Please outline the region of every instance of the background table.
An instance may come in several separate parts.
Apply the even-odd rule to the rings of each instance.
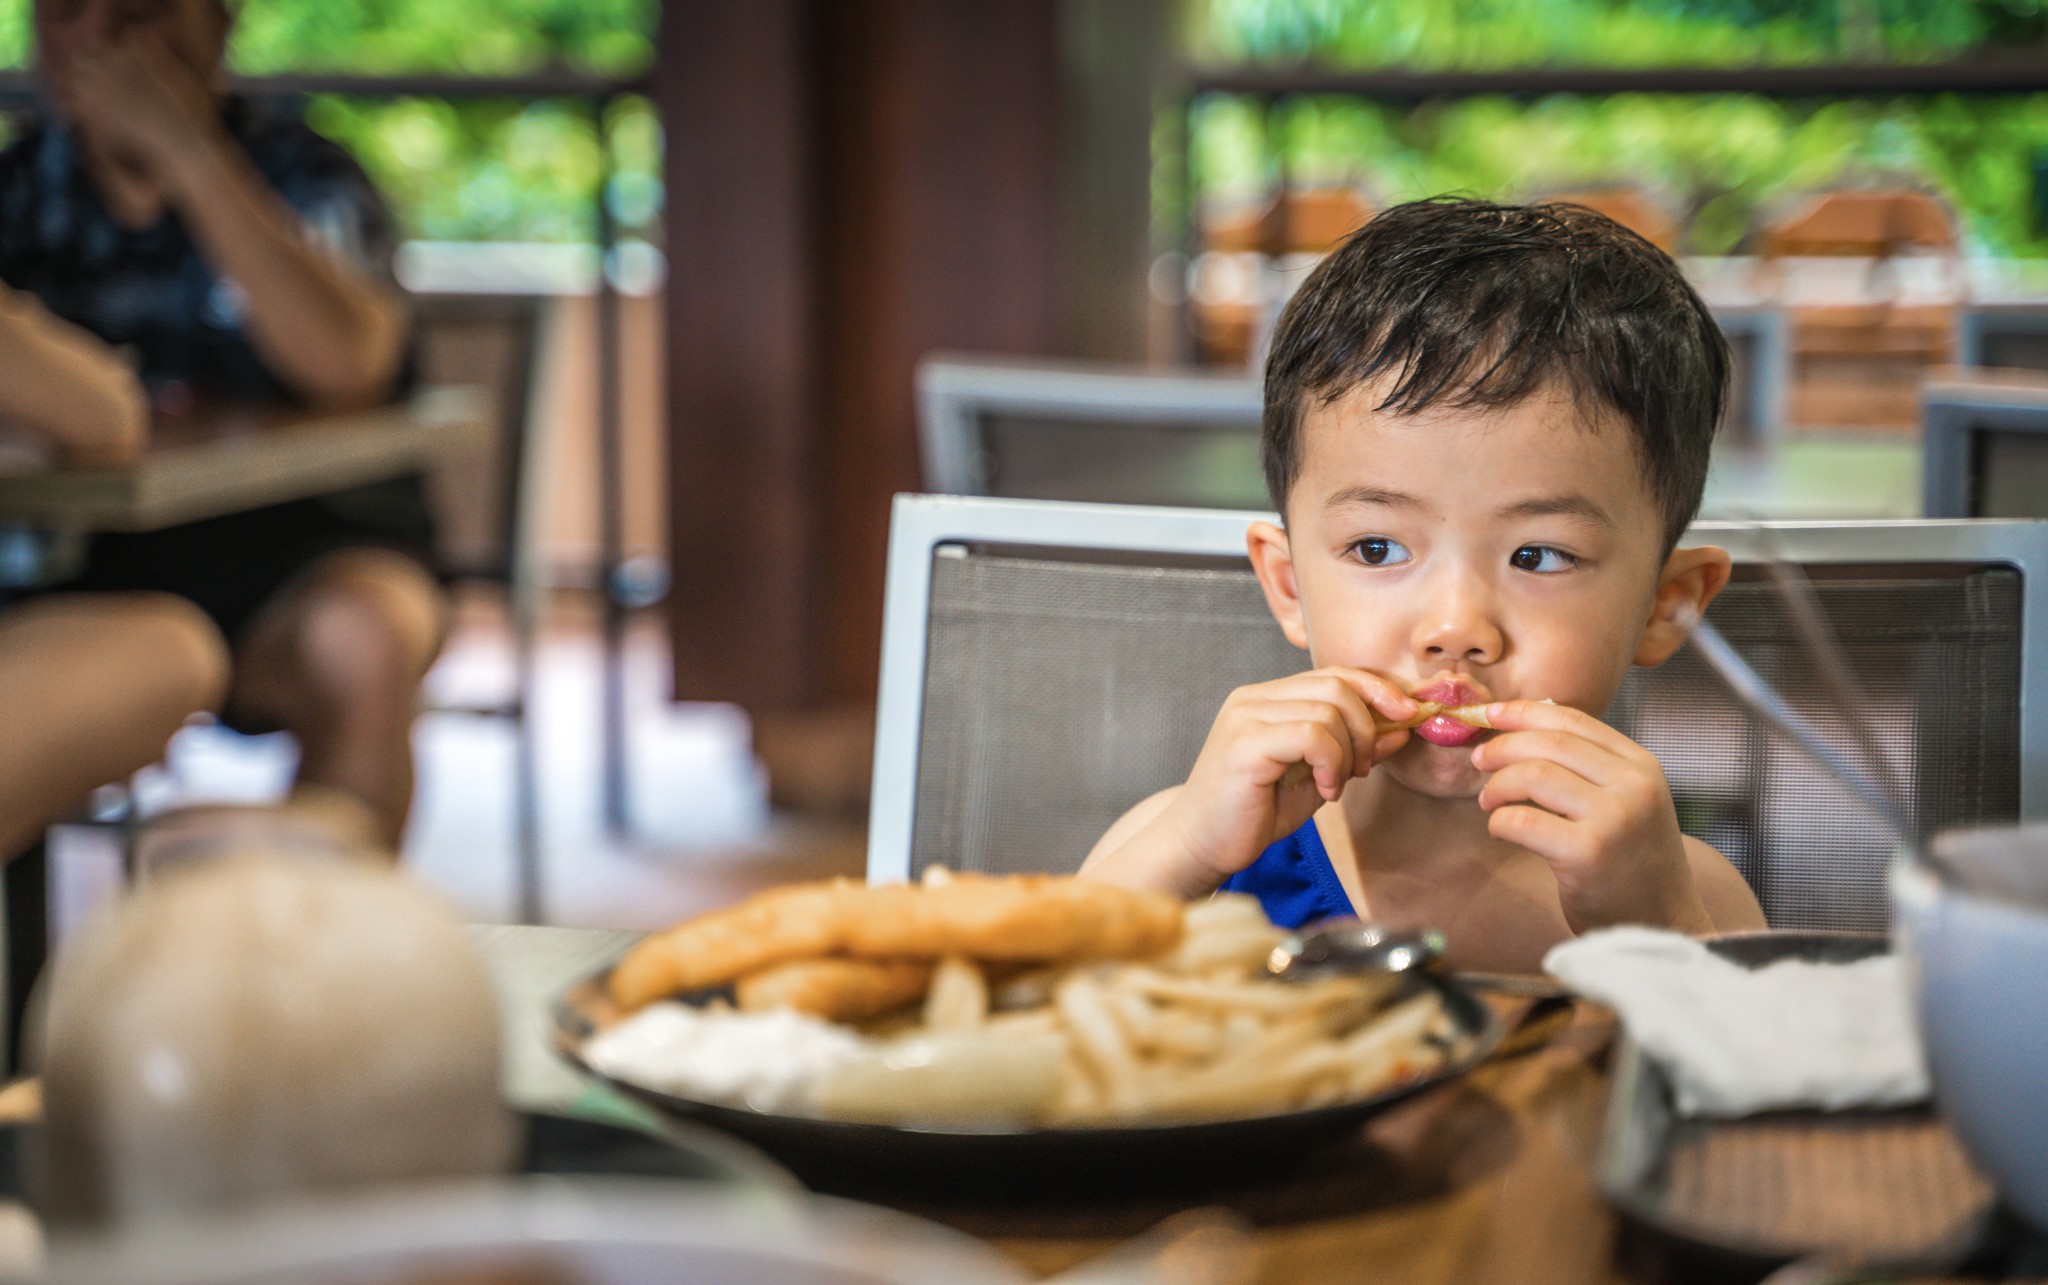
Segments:
[[[486,397],[475,387],[426,388],[409,401],[355,411],[322,413],[249,407],[212,408],[154,423],[150,444],[136,464],[115,468],[12,469],[0,475],[0,523],[72,531],[146,531],[320,494],[417,471],[446,456],[481,449],[492,430]]]

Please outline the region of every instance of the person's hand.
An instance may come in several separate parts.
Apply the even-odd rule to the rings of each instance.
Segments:
[[[169,186],[180,161],[216,141],[222,130],[217,103],[211,89],[160,41],[140,34],[75,54],[64,106],[77,121],[93,147],[116,167],[133,167]]]
[[[1417,703],[1390,679],[1363,670],[1331,667],[1235,690],[1225,702],[1186,783],[1161,821],[1172,827],[1185,851],[1214,885],[1250,864],[1267,846],[1302,826],[1322,804],[1339,798],[1346,784],[1401,748],[1410,734],[1407,729],[1384,729],[1383,723],[1403,721],[1417,712]]]
[[[1478,797],[1492,835],[1530,850],[1548,862],[1557,880],[1563,913],[1574,934],[1614,923],[1642,923],[1693,932],[1711,931],[1713,924],[1695,888],[1671,793],[1660,764],[1647,750],[1593,716],[1570,707],[1526,700],[1490,704],[1486,714],[1499,734],[1474,748],[1473,766],[1490,776]]]

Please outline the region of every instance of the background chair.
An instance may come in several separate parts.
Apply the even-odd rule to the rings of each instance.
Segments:
[[[2048,518],[2048,371],[1961,368],[1937,373],[1923,390],[1923,513],[1929,517],[1959,518],[1968,517]]]
[[[927,487],[946,494],[1231,508],[1259,507],[1267,503],[1257,444],[1262,405],[1259,381],[1245,376],[1095,364],[939,355],[922,362],[918,372],[919,426]]]
[[[1244,552],[1244,524],[1258,514],[942,497],[898,497],[892,530],[869,857],[871,879],[913,877],[934,862],[976,871],[1073,870],[1114,818],[1145,795],[1183,779],[1225,694],[1236,686],[1299,671],[1306,663],[1271,623]],[[1869,716],[1925,827],[2048,815],[2048,651],[2020,646],[2047,629],[2048,525],[2033,523],[1778,524],[1774,542],[1816,577],[1823,606],[1870,696]],[[1608,718],[1661,756],[1674,787],[1683,826],[1724,850],[1755,887],[1774,926],[1876,929],[1886,926],[1885,871],[1894,843],[1879,823],[1795,752],[1751,721],[1702,664],[1684,652],[1664,667],[1632,674]],[[1694,534],[1735,552],[1739,577],[1709,614],[1732,643],[1801,711],[1855,752],[1759,565],[1753,531],[1705,523]]]

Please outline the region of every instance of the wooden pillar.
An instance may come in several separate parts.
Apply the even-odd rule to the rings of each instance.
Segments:
[[[668,0],[663,15],[656,90],[665,133],[666,326],[670,478],[671,619],[677,699],[731,700],[755,707],[800,706],[817,695],[817,624],[810,595],[822,525],[815,490],[821,392],[813,247],[817,223],[812,84],[807,58],[814,32],[806,0]]]
[[[1062,348],[1059,296],[1061,80],[1055,0],[671,0],[664,13],[659,92],[667,137],[673,599],[677,697],[736,701],[757,714],[871,702],[877,676],[889,496],[920,486],[912,378],[917,361],[935,348],[1050,355]]]

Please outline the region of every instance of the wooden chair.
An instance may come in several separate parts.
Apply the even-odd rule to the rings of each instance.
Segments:
[[[1759,247],[1764,271],[1782,282],[1785,260],[1803,258],[1858,258],[1870,261],[1866,298],[1854,302],[1793,304],[1788,331],[1794,361],[1788,413],[1794,425],[1914,430],[1919,425],[1919,390],[1929,369],[1954,362],[1962,301],[1907,303],[1900,301],[1896,267],[1902,255],[1933,255],[1950,262],[1952,279],[1961,282],[1958,236],[1953,217],[1937,197],[1909,190],[1831,192],[1814,198],[1763,230]]]

